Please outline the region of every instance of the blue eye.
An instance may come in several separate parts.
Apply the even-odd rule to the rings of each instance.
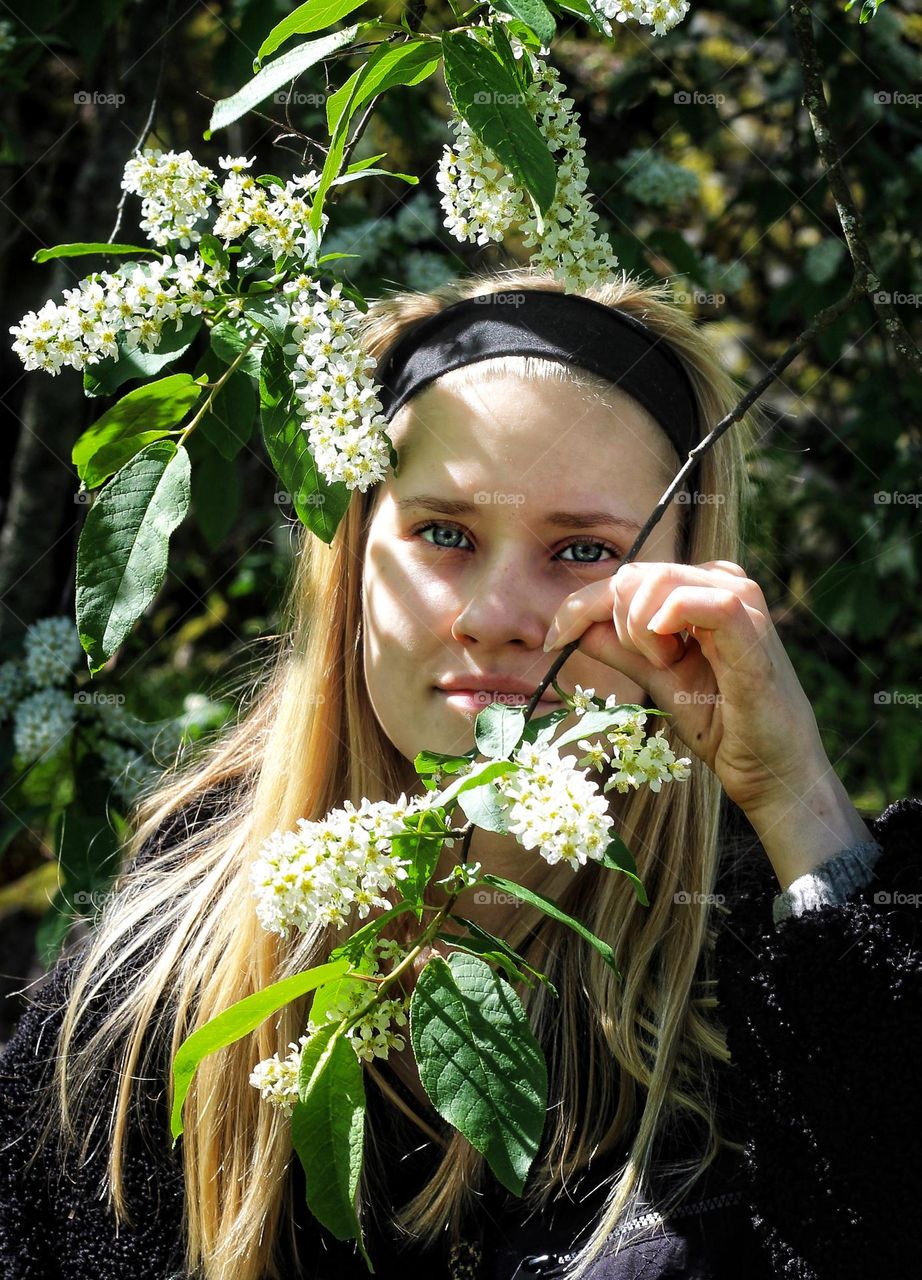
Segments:
[[[598,557],[593,559],[563,559],[563,552],[571,548],[593,548],[609,552],[612,558],[620,559],[620,552],[612,544],[600,539],[576,538],[557,553],[563,563],[593,565],[609,562]],[[467,536],[461,527],[450,522],[435,521],[418,528],[413,532],[421,537],[430,531],[443,531],[463,537]],[[425,539],[429,544],[441,549],[451,550],[462,549],[457,542],[444,543]]]

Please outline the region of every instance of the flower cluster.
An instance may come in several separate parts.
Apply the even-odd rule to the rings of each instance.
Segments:
[[[661,36],[665,35],[685,17],[689,8],[688,0],[590,0],[590,5],[600,19],[601,24],[607,35],[612,35],[611,18],[621,23],[630,19],[653,28],[656,35]]]
[[[683,780],[689,776],[690,758],[676,759],[661,731],[644,741],[645,712],[625,708],[617,712],[616,721],[599,740],[579,739],[577,745],[586,753],[574,764],[561,756],[555,744],[521,742],[511,757],[521,768],[496,780],[495,788],[506,808],[508,829],[525,848],[534,848],[552,866],[563,859],[575,870],[589,859],[600,860],[610,842],[610,815],[603,793],[613,788],[622,793],[646,783],[657,793],[665,780]],[[578,716],[599,709],[617,710],[618,704],[613,694],[602,705],[592,689],[584,690],[578,684],[569,702]],[[609,765],[611,774],[601,791],[583,768],[603,770]]]
[[[610,819],[607,803],[592,780],[561,756],[554,746],[524,742],[514,751],[513,758],[522,769],[498,779],[496,786],[508,809],[508,829],[525,848],[536,849],[551,866],[562,860],[568,862],[574,870],[590,858],[600,860],[610,842]]]
[[[302,193],[315,191],[320,182],[320,174],[315,171],[294,178],[283,184],[271,182],[268,187],[245,171],[254,164],[255,158],[227,156],[219,159],[219,165],[228,172],[221,186],[218,202],[220,211],[213,227],[213,233],[227,244],[232,240],[250,233],[253,243],[259,247],[269,249],[276,259],[282,254],[304,258],[311,245],[305,239],[308,229],[311,206]],[[322,214],[321,229],[328,224],[328,215]]]
[[[263,929],[285,936],[290,926],[306,932],[315,924],[342,926],[354,909],[363,920],[375,905],[386,909],[390,904],[383,894],[407,876],[407,861],[391,851],[391,837],[405,831],[405,819],[430,805],[430,796],[417,796],[408,801],[403,793],[396,803],[363,799],[358,809],[349,801],[320,821],[298,820],[296,831],[273,832],[263,844],[250,873],[256,896],[258,917]]]
[[[617,721],[602,734],[612,750],[606,753],[602,740],[580,739],[577,744],[588,753],[577,762],[580,767],[597,768],[601,773],[607,764],[613,771],[603,787],[603,792],[613,788],[621,793],[647,783],[652,791],[659,792],[664,781],[684,781],[690,776],[691,758],[683,757],[677,759],[663,736],[665,729],[661,729],[644,741],[643,728],[648,718],[646,712],[624,709],[617,713]],[[610,695],[603,704],[595,698],[594,689],[584,690],[577,684],[573,701],[577,715],[599,709],[615,709],[618,704],[614,695]]]
[[[23,644],[23,659],[11,659],[0,665],[0,722],[12,716],[14,752],[29,764],[49,753],[67,739],[77,718],[73,696],[59,687],[69,682],[82,653],[74,622],[71,618],[55,616],[36,621],[26,631]]]
[[[27,629],[24,642],[25,674],[33,686],[60,685],[68,683],[76,666],[83,654],[74,620],[64,616],[53,616],[38,620]]]
[[[55,688],[45,688],[27,696],[20,701],[16,709],[13,730],[14,751],[27,762],[35,761],[50,753],[66,739],[72,730],[76,717],[75,706],[72,697]]]
[[[698,175],[691,170],[670,161],[652,150],[641,148],[629,150],[622,163],[625,171],[624,188],[635,199],[642,203],[670,210],[676,209],[699,194],[700,186]]]
[[[341,982],[339,995],[327,1004],[320,1023],[308,1020],[306,1032],[288,1046],[289,1053],[282,1059],[278,1053],[256,1065],[248,1081],[261,1092],[262,1099],[276,1106],[289,1117],[298,1098],[298,1079],[304,1045],[327,1022],[337,1022],[357,1012],[369,999],[369,984],[359,981]],[[380,1000],[350,1028],[347,1038],[359,1060],[387,1059],[391,1048],[399,1052],[405,1048],[406,1038],[392,1028],[406,1026],[409,1007],[409,996]],[[400,944],[392,940],[378,939],[368,953],[371,964],[367,971],[373,975],[380,974],[379,961],[396,961],[403,954]]]
[[[202,231],[201,223],[213,201],[207,190],[214,179],[213,171],[197,162],[189,151],[163,153],[158,149],[149,149],[130,158],[125,166],[120,184],[123,189],[141,197],[142,207],[141,228],[151,242],[161,247],[176,241],[184,249],[200,239]]]
[[[572,111],[574,100],[567,98],[557,70],[509,35],[516,56],[529,58],[534,78],[525,91],[525,102],[552,153],[563,153],[557,162],[557,184],[554,198],[540,228],[528,195],[493,156],[461,117],[455,114],[450,122],[456,133],[455,146],[443,149],[436,180],[442,195],[446,226],[458,240],[484,244],[501,240],[514,229],[522,234],[524,247],[536,249],[530,263],[551,272],[567,289],[579,290],[612,273],[619,263],[606,233],[596,234],[597,217],[586,194],[585,144],[578,125],[579,114]],[[475,39],[479,28],[472,28]]]
[[[363,350],[356,332],[361,313],[349,299],[341,297],[342,285],[336,281],[327,294],[318,281],[305,277],[292,309],[293,342],[284,347],[285,353],[295,358],[291,377],[314,462],[330,483],[341,481],[350,489],[364,490],[385,477],[389,461],[389,442],[375,384],[369,372],[377,362]]]
[[[154,350],[160,343],[165,325],[171,320],[178,329],[185,314],[200,314],[228,274],[219,264],[208,267],[197,254],[191,259],[179,254],[148,263],[134,264],[116,273],[102,272],[83,278],[74,289],[64,289],[64,304],[46,301],[38,312],[28,312],[19,325],[9,327],[16,338],[12,346],[27,370],[40,369],[55,376],[66,365],[79,371],[119,352],[117,340],[122,334],[125,350]]]

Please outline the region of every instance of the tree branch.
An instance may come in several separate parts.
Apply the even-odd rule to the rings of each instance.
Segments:
[[[789,7],[804,83],[803,104],[808,112],[824,172],[834,200],[859,287],[870,300],[899,356],[918,372],[922,372],[922,356],[889,300],[889,295],[881,292],[880,280],[875,270],[866,238],[862,219],[842,166],[841,152],[833,134],[822,79],[822,71],[814,37],[812,11],[803,0],[795,0]]]

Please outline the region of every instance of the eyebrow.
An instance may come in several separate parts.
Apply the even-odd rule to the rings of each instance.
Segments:
[[[558,511],[547,513],[544,517],[544,523],[550,526],[583,529],[605,526],[623,532],[637,534],[642,526],[634,520],[603,510],[590,510],[582,509],[578,511]],[[398,509],[421,508],[444,514],[472,514],[483,510],[483,504],[475,504],[466,500],[449,499],[433,495],[420,494],[398,500],[396,504]]]

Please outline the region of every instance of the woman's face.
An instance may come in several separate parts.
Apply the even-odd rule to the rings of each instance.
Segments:
[[[461,391],[451,389],[448,375],[418,393],[393,419],[389,432],[399,456],[399,477],[390,472],[378,487],[363,559],[363,662],[371,703],[385,734],[410,763],[422,749],[461,754],[473,746],[473,722],[479,710],[494,699],[507,705],[526,702],[555,657],[542,649],[548,627],[565,596],[614,572],[668,483],[669,450],[665,435],[636,402],[616,391],[611,408],[589,400],[571,384],[528,382],[513,375]],[[603,697],[614,693],[619,702],[644,703],[645,690],[614,669],[575,650],[559,672],[558,683],[570,693],[577,683]],[[637,556],[640,560],[676,561],[679,518],[672,503]],[[534,715],[545,714],[560,702],[540,703]],[[574,742],[563,754],[583,755]],[[518,695],[507,684],[519,682]]]

